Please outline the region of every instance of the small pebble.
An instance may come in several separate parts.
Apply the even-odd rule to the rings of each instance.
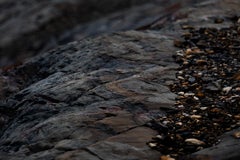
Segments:
[[[182,92],[178,92],[178,95],[184,95],[186,93]]]
[[[183,73],[183,71],[178,71],[178,74],[182,75]]]
[[[233,87],[225,87],[221,90],[227,94],[229,93],[230,90],[231,92],[232,88]]]
[[[173,157],[172,159],[169,155],[165,156],[166,155],[162,156],[161,155],[160,160],[175,160]]]
[[[184,96],[187,96],[185,97],[190,96],[194,96],[196,94],[192,93],[185,93]]]
[[[240,115],[236,115],[233,117],[237,120],[240,120]]]
[[[148,145],[152,148],[157,146],[157,143],[148,143]]]
[[[205,110],[209,107],[200,107],[200,110],[204,111]]]
[[[179,105],[178,108],[181,109],[185,108],[184,105]]]
[[[176,77],[181,80],[184,80],[184,77],[180,76]]]
[[[183,51],[178,51],[175,53],[179,56],[184,56],[184,55]]]
[[[204,142],[194,138],[189,138],[184,141],[187,143],[189,143],[195,145],[205,145],[205,143]]]
[[[192,83],[193,83],[197,80],[193,77],[192,77],[187,80]]]
[[[184,124],[181,122],[177,122],[176,125],[182,126]]]
[[[201,77],[203,74],[202,72],[198,72],[197,75]]]
[[[194,100],[198,101],[200,99],[198,97],[194,96],[194,98],[193,96]]]
[[[240,131],[235,132],[233,133],[233,137],[237,139],[240,139]]]
[[[161,140],[165,138],[161,135],[157,135],[156,138],[161,139]]]
[[[203,117],[200,115],[191,115],[190,117],[193,119],[199,119]]]
[[[196,110],[191,111],[194,113],[195,113],[198,111]]]
[[[190,115],[186,113],[182,113],[182,115],[188,117]]]

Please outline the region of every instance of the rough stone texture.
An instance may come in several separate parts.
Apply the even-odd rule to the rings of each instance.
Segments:
[[[206,157],[211,157],[211,159],[231,160],[236,160],[240,158],[239,154],[239,150],[240,146],[239,140],[236,140],[233,135],[235,132],[239,132],[240,130],[240,129],[236,129],[227,133],[220,137],[221,140],[219,144],[210,148],[199,151],[193,154],[192,157],[196,157],[198,159]]]
[[[98,37],[94,39],[87,39],[80,42],[74,42],[51,51],[43,55],[34,58],[25,64],[16,68],[12,73],[18,76],[18,80],[23,82],[18,93],[11,96],[1,103],[1,110],[7,122],[3,123],[1,131],[0,146],[0,150],[6,152],[7,156],[12,156],[16,155],[33,159],[43,158],[44,159],[67,159],[70,157],[92,159],[157,159],[160,153],[150,149],[146,144],[151,138],[157,134],[156,131],[144,126],[152,119],[165,114],[161,109],[169,109],[173,108],[175,95],[171,93],[166,85],[167,82],[173,80],[176,67],[171,56],[174,52],[175,48],[172,47],[172,38],[157,33],[152,31],[145,32],[129,31],[130,32],[119,33]]]
[[[189,9],[184,8],[170,17],[168,21],[163,24],[161,19],[149,27],[153,29],[162,28],[157,31],[130,31],[100,36],[70,43],[33,58],[21,65],[2,70],[0,77],[0,91],[1,95],[0,110],[0,159],[4,160],[29,159],[52,159],[65,160],[70,159],[103,160],[136,160],[141,159],[152,160],[159,159],[160,153],[149,148],[146,144],[157,132],[147,126],[150,121],[164,115],[166,111],[174,109],[175,95],[169,91],[168,86],[175,78],[175,72],[178,66],[174,62],[172,57],[177,49],[173,47],[173,40],[185,31],[180,28],[181,24],[189,24],[198,27],[202,25],[209,25],[217,27],[223,27],[230,24],[228,18],[230,14],[237,14],[240,3],[236,0],[217,0],[202,3]],[[212,158],[217,157],[224,160],[225,153],[229,155],[228,159],[238,159],[240,155],[236,151],[240,149],[238,139],[221,138],[222,142],[217,146],[195,154],[202,156],[206,154]],[[217,16],[225,18],[224,24],[213,24],[213,18]],[[233,152],[237,154],[228,154]]]
[[[175,1],[159,0],[87,0],[89,1],[81,0],[52,0],[48,1],[26,0],[0,0],[0,58],[1,56],[0,66],[11,64],[11,58],[15,61],[20,61],[24,58],[44,52],[57,46],[74,40],[78,40],[90,35],[96,35],[102,32],[107,32],[131,29],[135,28],[150,22],[157,18],[163,11],[164,7],[169,5]]]

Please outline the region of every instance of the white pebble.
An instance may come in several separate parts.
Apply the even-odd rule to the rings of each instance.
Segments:
[[[204,142],[194,138],[188,138],[190,139],[186,139],[185,142],[190,143],[194,145],[204,145],[205,143]]]

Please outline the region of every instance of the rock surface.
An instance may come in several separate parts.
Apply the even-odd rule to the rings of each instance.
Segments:
[[[23,158],[36,159],[40,158],[45,159],[67,159],[70,157],[92,159],[157,159],[160,153],[150,149],[146,144],[157,132],[145,126],[150,120],[164,114],[161,108],[166,109],[173,107],[175,95],[171,93],[166,85],[168,81],[174,79],[176,66],[171,57],[174,52],[171,41],[171,37],[167,37],[152,31],[146,32],[128,31],[130,32],[119,33],[98,37],[94,39],[87,39],[80,42],[74,42],[56,49],[50,52],[35,58],[14,70],[14,74],[18,76],[18,81],[23,82],[22,87],[17,94],[11,96],[5,100],[5,103],[1,104],[1,109],[5,122],[1,126],[0,150],[8,153],[8,156],[15,156]]]
[[[42,53],[57,46],[74,40],[78,40],[90,35],[98,35],[99,33],[131,29],[153,21],[162,13],[165,7],[171,5],[174,1],[158,0],[87,0],[89,1],[81,0],[60,0],[62,1],[54,0],[49,1],[23,0],[16,1],[14,0],[2,0],[0,3],[0,56],[1,57],[0,66],[11,64],[16,61],[20,61],[27,57]]]
[[[145,145],[158,133],[150,127],[152,120],[164,116],[166,112],[174,110],[175,99],[176,95],[171,92],[168,87],[175,78],[175,73],[178,67],[172,58],[177,48],[173,47],[173,40],[185,32],[180,26],[184,24],[194,25],[196,27],[207,26],[222,27],[230,25],[229,15],[237,14],[240,3],[236,0],[217,0],[215,1],[208,1],[197,5],[197,7],[185,8],[178,12],[166,17],[168,21],[163,24],[163,19],[160,19],[148,27],[149,31],[131,31],[109,34],[70,43],[33,58],[21,65],[2,70],[0,77],[0,92],[1,96],[0,111],[0,159],[4,160],[31,159],[55,159],[60,160],[75,159],[98,160],[135,160],[139,159],[158,160],[161,154]],[[222,139],[222,143],[212,148],[206,149],[194,154],[189,158],[208,156],[212,159],[226,159],[223,155],[228,154],[227,159],[239,159],[240,155],[236,151],[240,149],[239,139],[233,138],[228,132]],[[224,23],[218,24],[213,23],[213,19],[217,16],[225,18]]]

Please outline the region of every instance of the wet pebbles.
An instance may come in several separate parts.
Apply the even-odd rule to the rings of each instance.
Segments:
[[[217,29],[215,28],[204,28],[196,29],[191,26],[181,26],[187,33],[183,35],[183,40],[176,40],[174,45],[182,49],[177,52],[175,57],[176,61],[181,66],[176,76],[178,80],[174,84],[170,85],[171,90],[178,95],[175,106],[178,110],[168,114],[166,117],[162,117],[152,122],[151,126],[159,132],[159,135],[154,138],[152,142],[149,142],[149,146],[161,152],[169,158],[177,158],[195,152],[204,148],[212,146],[219,142],[218,137],[224,133],[240,126],[240,17],[232,17],[234,25],[228,28]],[[240,138],[239,131],[232,136],[236,138]],[[214,23],[221,23],[219,20]]]

